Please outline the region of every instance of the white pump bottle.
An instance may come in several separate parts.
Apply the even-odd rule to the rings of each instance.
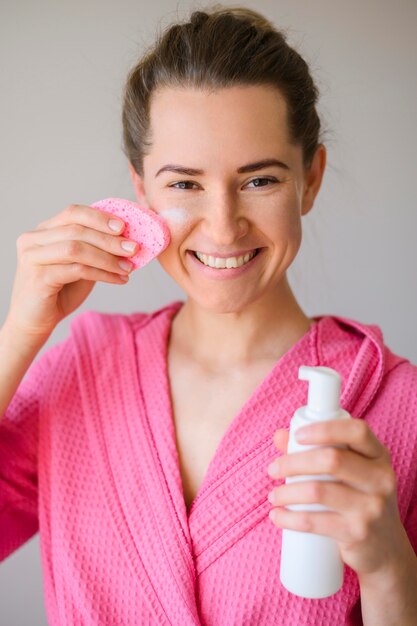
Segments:
[[[283,585],[288,591],[305,598],[322,598],[335,594],[343,585],[344,565],[336,542],[332,537],[305,532],[296,531],[284,528],[282,532],[280,579]],[[341,377],[335,370],[322,366],[315,367],[301,366],[299,370],[299,379],[309,381],[308,404],[298,409],[291,420],[287,454],[323,446],[299,444],[295,439],[295,431],[302,426],[321,421],[350,418],[350,414],[339,406]],[[321,474],[287,477],[285,482],[289,483],[308,480],[334,480],[333,476]],[[314,511],[329,510],[329,508],[319,504],[286,505],[290,510],[309,510]]]

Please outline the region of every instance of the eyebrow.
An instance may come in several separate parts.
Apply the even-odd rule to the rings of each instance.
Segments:
[[[288,165],[278,159],[272,158],[268,158],[252,163],[247,164],[237,169],[237,173],[244,173],[251,172],[273,166],[277,166],[286,170],[290,169]],[[168,164],[159,169],[155,176],[156,177],[161,173],[165,171],[170,171],[190,176],[203,175],[206,173],[202,170],[196,169],[174,164]]]

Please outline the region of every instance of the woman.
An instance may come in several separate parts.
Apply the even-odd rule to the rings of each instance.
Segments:
[[[333,316],[308,318],[296,300],[285,275],[301,245],[301,218],[313,208],[327,162],[316,109],[317,91],[305,62],[267,20],[252,10],[235,8],[193,12],[188,23],[172,25],[129,74],[124,97],[123,117],[125,149],[137,198],[169,221],[171,242],[158,261],[187,294],[186,302],[174,302],[151,314],[111,315],[88,311],[71,322],[71,336],[34,363],[25,382],[21,378],[58,322],[84,302],[96,281],[118,282],[119,260],[130,255],[118,247],[124,237],[110,233],[106,215],[84,205],[73,205],[18,239],[19,264],[10,309],[0,335],[1,363],[8,363],[1,400],[0,452],[2,559],[40,529],[48,616],[51,623],[124,624],[395,624],[416,624],[417,522],[415,391],[417,368],[385,347],[380,328]],[[282,527],[314,532],[336,539],[346,567],[343,589],[327,599],[307,600],[289,593],[278,581]],[[358,419],[327,423],[306,431],[306,443],[347,448],[320,448],[290,456],[285,454],[290,416],[306,401],[306,387],[297,377],[300,364],[330,366],[342,373],[342,406]],[[331,473],[338,482],[283,484],[286,475]],[[286,504],[318,502],[334,510],[304,513],[285,509]]]

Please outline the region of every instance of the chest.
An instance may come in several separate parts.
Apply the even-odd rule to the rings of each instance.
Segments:
[[[275,363],[265,362],[249,370],[229,372],[222,375],[216,375],[201,371],[194,363],[186,363],[172,352],[168,360],[171,401],[184,498],[188,510],[196,496],[211,461],[229,425],[238,414],[272,368]]]

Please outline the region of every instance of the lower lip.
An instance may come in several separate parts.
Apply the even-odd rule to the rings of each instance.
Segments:
[[[248,271],[255,266],[262,255],[263,249],[260,249],[256,255],[249,261],[241,267],[233,268],[213,268],[205,265],[196,258],[193,252],[187,250],[187,254],[190,258],[193,264],[201,273],[209,278],[212,278],[218,280],[225,280],[237,277]]]

